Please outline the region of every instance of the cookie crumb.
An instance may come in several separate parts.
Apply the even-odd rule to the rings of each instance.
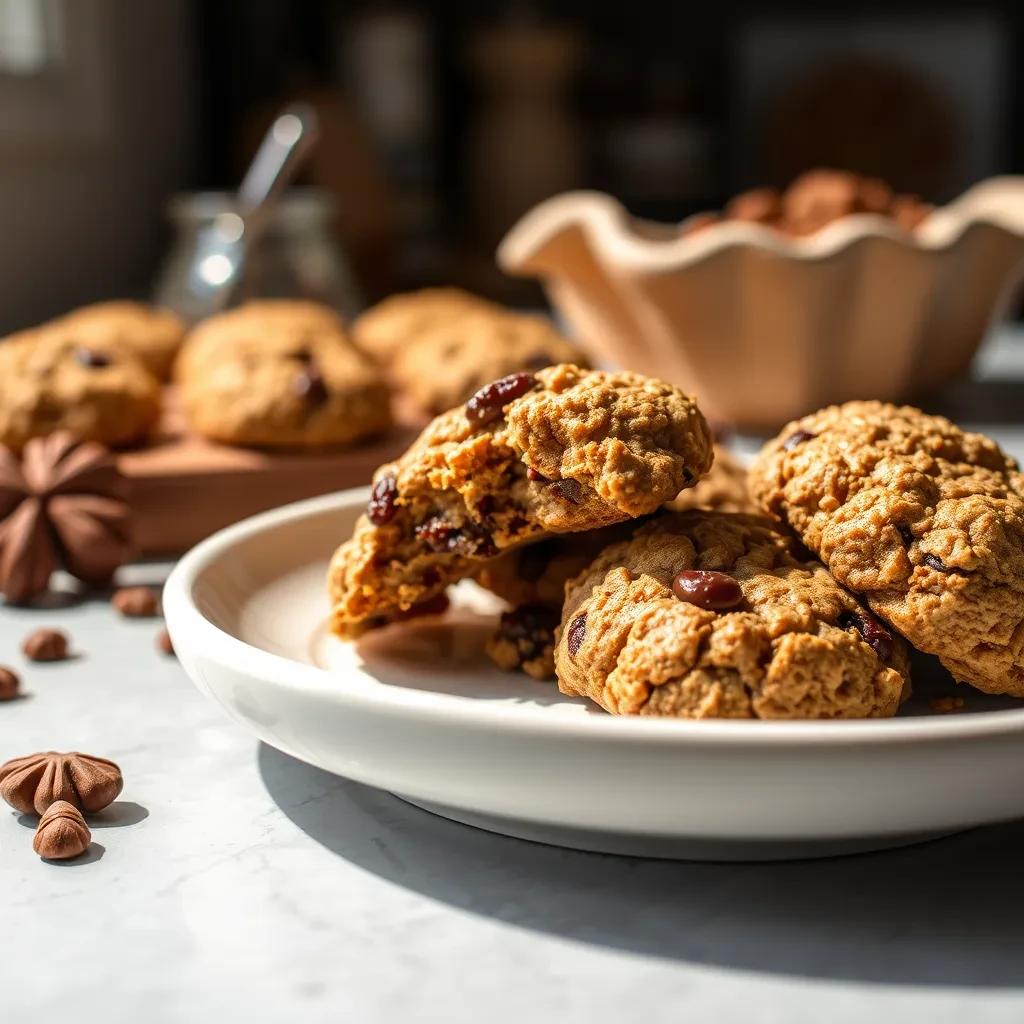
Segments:
[[[929,702],[932,711],[942,714],[950,713],[954,713],[963,709],[965,705],[964,698],[957,696],[932,697]]]

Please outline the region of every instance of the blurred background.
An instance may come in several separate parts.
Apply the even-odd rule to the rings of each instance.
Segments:
[[[425,284],[449,281],[509,302],[538,304],[542,295],[535,283],[505,279],[494,267],[493,247],[521,213],[552,193],[581,186],[611,192],[638,214],[671,220],[718,206],[739,190],[759,183],[782,185],[807,166],[837,166],[883,177],[896,187],[941,203],[988,174],[1024,171],[1020,53],[1024,8],[1015,3],[889,3],[811,4],[599,4],[575,2],[418,4],[321,0],[0,0],[0,330],[8,332],[101,297],[149,294],[160,262],[203,213],[194,201],[168,205],[175,193],[235,187],[273,114],[292,99],[308,100],[319,112],[322,140],[301,178],[328,197],[296,208],[291,229],[300,234],[327,230],[340,242],[366,299]]]

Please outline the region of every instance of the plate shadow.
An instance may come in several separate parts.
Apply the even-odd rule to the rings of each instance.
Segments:
[[[393,883],[465,911],[583,943],[675,961],[813,978],[903,985],[1024,987],[1024,930],[1019,926],[1024,904],[1024,822],[979,829],[947,839],[887,852],[817,861],[728,864],[658,861],[578,852],[498,836],[433,816],[383,792],[342,779],[261,744],[256,759],[266,790],[285,815],[314,840],[338,856]]]

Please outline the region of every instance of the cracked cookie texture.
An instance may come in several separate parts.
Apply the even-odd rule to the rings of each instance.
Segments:
[[[696,508],[732,512],[757,512],[757,507],[749,493],[746,468],[725,446],[714,444],[714,460],[710,471],[692,487],[684,490],[665,506],[671,510],[682,511]]]
[[[986,692],[1024,696],[1024,480],[1016,464],[989,437],[964,431],[943,417],[879,402],[852,402],[826,409],[789,424],[762,452],[751,471],[751,489],[761,507],[788,525],[846,588],[862,595],[874,612],[905,636],[918,649],[935,655],[956,678]]]
[[[904,642],[885,633],[851,594],[842,589],[819,563],[799,557],[788,538],[766,517],[704,511],[666,512],[639,528],[632,538],[605,549],[586,570],[568,584],[555,656],[559,689],[568,695],[589,697],[611,713],[684,718],[821,719],[893,716],[910,685]],[[716,610],[678,599],[672,587],[677,575],[687,569],[725,574],[743,594],[733,608]]]
[[[18,334],[0,343],[0,443],[18,453],[30,439],[67,429],[81,439],[117,447],[140,442],[147,436],[159,416],[161,396],[159,383],[144,364],[119,344],[98,338],[85,341],[58,321]]]
[[[551,534],[590,530],[649,514],[707,471],[711,462],[711,434],[694,401],[670,385],[633,373],[592,371],[561,364],[522,378],[520,392],[480,416],[461,406],[435,419],[399,460],[378,470],[368,514],[359,518],[353,536],[335,552],[328,576],[334,630],[352,636],[434,596],[449,584],[476,573],[498,553]]]
[[[640,521],[632,520],[598,530],[556,536],[509,551],[488,562],[477,576],[477,582],[509,603],[513,608],[501,616],[499,625],[486,644],[487,653],[495,664],[507,671],[521,670],[536,679],[554,679],[554,635],[564,599],[566,583],[585,569],[603,549],[632,535]],[[746,470],[726,448],[714,445],[714,460],[710,471],[693,486],[684,490],[665,507],[675,510],[698,508],[726,511],[755,511],[746,489]]]
[[[477,583],[509,602],[511,609],[500,616],[499,624],[485,645],[486,653],[497,666],[507,671],[521,671],[538,680],[554,679],[554,659],[555,633],[559,623],[566,582],[585,569],[603,549],[630,536],[642,520],[628,520],[604,528],[552,537],[508,551],[489,561],[476,576]]]
[[[206,437],[227,444],[272,448],[316,448],[345,445],[384,432],[391,424],[389,391],[376,365],[350,341],[335,312],[317,304],[295,300],[257,300],[206,320],[189,335],[175,368],[182,402],[192,428]]]
[[[517,371],[535,371],[550,365],[563,363],[586,364],[579,349],[558,332],[546,318],[500,310],[470,310],[459,316],[434,323],[396,352],[389,368],[390,379],[419,409],[431,414],[438,414],[466,400],[481,387],[491,381]]]
[[[160,380],[169,378],[173,362],[185,335],[185,325],[179,316],[170,310],[159,308],[128,300],[115,300],[96,303],[76,309],[55,322],[71,333],[82,345],[93,342],[122,345],[145,365]]]
[[[357,344],[376,360],[386,364],[408,345],[414,345],[422,335],[439,325],[456,321],[465,316],[480,313],[501,313],[501,307],[496,304],[464,290],[452,287],[434,287],[389,296],[360,315],[352,325],[353,336]],[[436,374],[438,368],[434,366],[431,371]]]

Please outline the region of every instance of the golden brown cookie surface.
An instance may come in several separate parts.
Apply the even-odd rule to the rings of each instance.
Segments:
[[[498,666],[507,671],[521,670],[538,679],[554,679],[554,635],[559,622],[566,582],[582,571],[606,547],[630,536],[641,520],[627,520],[604,528],[554,536],[508,551],[489,561],[476,576],[477,582],[506,601],[512,608],[501,616],[498,626],[486,645],[487,653]]]
[[[545,604],[522,604],[502,613],[498,627],[488,639],[485,649],[492,662],[505,671],[520,671],[539,681],[552,679],[554,675],[554,652],[555,636],[559,621],[559,610]]]
[[[668,508],[675,511],[684,511],[695,508],[731,512],[756,512],[756,506],[749,493],[746,467],[726,448],[719,444],[714,445],[714,461],[709,472],[692,487],[684,490],[674,499],[666,504]]]
[[[110,446],[123,446],[143,440],[160,414],[160,384],[144,365],[120,346],[106,341],[81,342],[77,331],[68,331],[59,321],[0,342],[0,443],[18,452],[29,439],[68,429],[81,439],[97,441]]]
[[[230,444],[263,447],[321,447],[346,444],[385,431],[391,424],[389,392],[376,366],[349,341],[337,317],[326,308],[307,303],[263,301],[242,306],[203,322],[190,335],[175,368],[183,405],[193,428],[208,438]]]
[[[499,666],[507,670],[522,669],[535,678],[554,678],[554,630],[559,620],[567,582],[586,568],[603,549],[632,535],[639,521],[633,520],[599,530],[557,536],[507,552],[488,562],[476,578],[479,583],[508,602],[513,609],[503,616],[487,647],[488,653]],[[680,511],[691,508],[753,512],[754,507],[746,489],[746,470],[728,450],[716,444],[714,448],[714,463],[706,475],[667,504],[667,508]],[[542,633],[546,623],[549,629],[547,637]]]
[[[412,401],[418,409],[436,415],[465,401],[477,390],[491,381],[517,371],[535,371],[561,362],[587,365],[580,352],[543,317],[490,310],[474,311],[435,323],[395,353],[390,368],[391,379]]]
[[[423,334],[439,324],[452,321],[472,313],[497,313],[502,310],[498,305],[458,288],[436,287],[390,296],[369,309],[356,319],[352,326],[353,339],[365,351],[383,364],[388,364],[404,347],[416,343]]]
[[[329,575],[336,631],[355,634],[371,620],[401,612],[441,591],[450,583],[473,574],[498,553],[544,535],[593,529],[649,513],[708,470],[711,456],[709,429],[692,399],[667,384],[631,373],[607,373],[563,365],[504,379],[481,390],[470,402],[435,419],[399,461],[378,470],[368,515],[358,521],[354,536],[336,552]]]
[[[1015,463],[984,435],[965,432],[944,418],[878,402],[853,402],[821,411],[788,425],[762,452],[751,471],[751,490],[764,509],[787,523],[845,587],[863,595],[873,610],[922,650],[936,655],[955,677],[988,692],[1024,695],[1024,481]]]
[[[118,300],[92,304],[68,313],[57,322],[75,336],[81,344],[120,344],[144,363],[157,378],[163,380],[169,376],[174,359],[185,335],[185,325],[175,313],[133,301]]]
[[[568,584],[555,657],[560,690],[567,694],[588,697],[612,713],[692,718],[854,718],[893,716],[903,695],[908,671],[905,645],[887,631],[817,563],[799,560],[787,539],[767,518],[738,514],[692,511],[662,514],[638,529],[632,538],[607,548],[585,571]]]

